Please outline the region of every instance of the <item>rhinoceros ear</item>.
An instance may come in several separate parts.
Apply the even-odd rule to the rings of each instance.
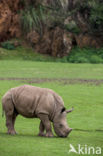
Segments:
[[[69,113],[73,111],[74,110],[73,106],[72,109],[68,110],[66,110],[66,113]]]
[[[61,114],[62,113],[66,110],[64,106],[61,110]]]

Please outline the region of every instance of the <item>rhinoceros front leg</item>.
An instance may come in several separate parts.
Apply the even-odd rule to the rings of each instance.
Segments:
[[[44,122],[40,121],[39,129],[39,133],[38,136],[45,136],[44,132],[45,128],[43,123]]]
[[[41,123],[43,123],[40,125],[42,130],[46,129],[46,134],[45,135],[46,137],[53,137],[52,128],[51,128],[51,124],[49,118],[48,118],[48,115],[45,114],[38,114],[38,116],[40,119],[41,120]],[[43,126],[44,125],[44,127]],[[45,128],[43,129],[43,128]],[[43,124],[43,125],[42,124]],[[42,132],[43,132],[43,131]]]

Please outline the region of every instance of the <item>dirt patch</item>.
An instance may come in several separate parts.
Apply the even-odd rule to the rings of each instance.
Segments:
[[[92,130],[80,129],[75,128],[75,129],[72,130],[77,131],[88,132],[103,132],[103,129],[96,129]]]
[[[95,79],[76,79],[62,78],[18,78],[14,77],[16,78],[11,77],[9,78],[0,78],[1,81],[6,81],[4,80],[13,81],[19,81],[25,83],[32,84],[33,83],[37,83],[52,82],[58,82],[64,84],[64,85],[69,84],[85,84],[94,85],[98,85],[103,84],[103,79],[99,80]]]

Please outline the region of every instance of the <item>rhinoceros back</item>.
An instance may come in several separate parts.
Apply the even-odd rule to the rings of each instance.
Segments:
[[[20,114],[26,117],[32,118],[37,116],[40,113],[48,114],[51,119],[53,115],[55,110],[57,110],[61,109],[64,105],[62,98],[57,94],[53,91],[49,89],[45,88],[42,88],[29,85],[24,85],[22,86],[18,86],[20,87],[13,88],[10,90],[5,94],[3,99],[5,104],[6,104],[5,108],[6,108],[8,104],[12,106],[13,109],[11,110],[16,110],[18,114]],[[8,102],[9,100],[9,104]]]
[[[22,116],[33,118],[31,117],[36,117],[38,113],[42,113],[50,115],[49,114],[53,111],[54,99],[54,98],[52,94],[49,89],[43,88],[27,85],[22,85],[24,86],[17,87],[13,89],[12,90],[12,97],[14,105],[19,114],[24,115]]]

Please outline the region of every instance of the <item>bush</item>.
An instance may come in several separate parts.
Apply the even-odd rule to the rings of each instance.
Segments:
[[[68,31],[73,33],[78,34],[80,33],[80,29],[79,28],[73,20],[71,23],[70,21],[70,23],[65,25],[64,28]]]
[[[96,55],[92,55],[90,59],[90,62],[93,63],[103,63],[103,60],[100,56]]]
[[[68,62],[73,63],[89,63],[88,59],[84,56],[76,55],[71,57],[70,57],[68,61]]]
[[[1,47],[9,50],[14,50],[15,48],[14,44],[8,41],[1,43]]]
[[[82,23],[86,28],[89,33],[101,36],[103,35],[103,0],[76,0],[74,4],[73,4],[72,0],[71,1],[70,6],[70,10],[72,17],[75,21],[76,23],[83,32],[85,32],[83,28],[82,30],[81,28]]]
[[[21,27],[23,33],[26,34],[34,30],[35,30],[40,34],[42,34],[43,30],[43,26],[42,22],[43,24],[42,20],[43,22],[43,17],[42,8],[40,7],[39,6],[38,10],[30,6],[30,7],[27,8],[21,11],[21,15],[20,19]]]
[[[68,63],[69,62],[74,63],[103,63],[103,48],[98,49],[90,48],[82,48],[82,49],[77,47],[75,48],[73,48],[69,56],[67,56]]]

